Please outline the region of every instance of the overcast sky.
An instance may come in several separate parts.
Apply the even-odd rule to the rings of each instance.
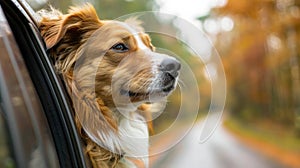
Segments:
[[[159,11],[160,10],[161,12],[173,14],[193,22],[197,17],[207,15],[212,7],[218,6],[222,6],[228,1],[226,0],[156,0],[157,3],[160,7]]]

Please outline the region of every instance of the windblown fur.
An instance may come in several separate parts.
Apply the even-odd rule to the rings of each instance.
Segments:
[[[162,60],[168,59],[174,62],[174,60],[165,55],[155,53],[152,45],[149,36],[143,33],[141,28],[136,21],[130,20],[126,23],[111,21],[103,21],[99,19],[94,8],[90,4],[86,4],[79,8],[72,7],[69,11],[69,13],[64,15],[60,12],[52,8],[49,10],[43,10],[39,12],[41,19],[39,23],[39,30],[46,44],[47,49],[54,61],[56,70],[61,74],[73,104],[74,112],[74,119],[79,133],[84,142],[85,148],[93,167],[105,168],[112,167],[137,167],[132,161],[136,155],[142,155],[147,156],[148,152],[148,128],[152,131],[151,121],[146,124],[150,117],[149,110],[150,105],[144,104],[150,98],[158,99],[166,97],[173,90],[177,83],[177,76],[180,65],[174,70],[175,76],[171,77],[170,72],[164,72],[158,71],[161,67]],[[112,46],[118,45],[121,41],[131,48],[129,52],[119,52],[117,48],[112,49]],[[128,101],[114,101],[114,93],[119,95],[117,97],[127,97],[132,102],[134,107],[128,105]],[[145,167],[148,167],[148,157],[141,159]],[[123,115],[118,112],[118,108],[125,110]],[[139,50],[139,47],[143,47],[146,51]],[[141,71],[136,71],[136,67],[140,67]],[[114,92],[114,87],[117,87],[117,93]],[[114,79],[118,80],[113,84]],[[130,57],[125,57],[129,53]],[[176,64],[172,64],[174,68]],[[124,89],[128,89],[127,93]],[[130,137],[138,137],[137,139]]]
[[[73,101],[74,109],[78,110],[85,111],[88,116],[92,110],[98,111],[101,109],[101,113],[106,120],[110,123],[110,129],[113,131],[117,131],[117,123],[112,119],[112,113],[109,108],[107,108],[99,98],[97,99],[95,95],[87,92],[82,93],[77,87],[73,77],[73,71],[74,65],[78,56],[77,54],[82,50],[83,45],[93,32],[97,30],[102,25],[98,18],[93,6],[87,5],[82,8],[70,8],[69,14],[65,15],[52,8],[49,11],[43,10],[39,12],[42,17],[39,27],[41,34],[45,41],[50,54],[54,60],[56,69],[62,75],[70,95],[74,95],[72,101]],[[85,150],[90,158],[93,167],[101,167],[105,168],[116,167],[119,163],[119,167],[126,167],[119,162],[122,157],[120,154],[111,152],[101,147],[91,140],[83,129],[81,124],[78,119],[77,113],[74,115],[76,126],[80,135],[84,141],[86,146]],[[103,127],[108,125],[103,122]],[[86,96],[91,96],[87,99],[85,99]],[[63,37],[64,41],[60,42]],[[101,120],[101,117],[97,118]]]

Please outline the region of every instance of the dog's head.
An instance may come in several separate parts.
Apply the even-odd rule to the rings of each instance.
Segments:
[[[124,22],[115,21],[99,20],[94,9],[91,5],[87,5],[82,8],[74,8],[66,15],[57,14],[55,18],[50,19],[44,18],[40,26],[40,30],[48,48],[53,54],[55,59],[57,68],[62,72],[71,74],[76,71],[76,67],[81,75],[77,75],[83,82],[81,88],[88,87],[94,87],[97,97],[100,97],[107,106],[111,107],[122,106],[126,107],[129,102],[137,106],[145,102],[151,102],[160,100],[170,94],[176,86],[180,67],[180,63],[174,58],[167,55],[155,52],[149,36],[144,33],[142,29],[136,21],[132,19]],[[81,62],[82,66],[75,66],[77,62]],[[93,79],[88,77],[94,74]],[[93,80],[88,83],[87,80]],[[93,86],[88,85],[95,84]]]
[[[147,111],[147,106],[142,103],[159,101],[165,98],[175,89],[178,79],[180,64],[176,59],[167,55],[155,52],[149,36],[144,32],[135,19],[128,20],[124,22],[109,20],[99,20],[94,8],[88,4],[78,8],[71,8],[68,14],[64,15],[55,9],[48,11],[40,11],[41,19],[39,23],[39,29],[47,47],[49,53],[53,58],[57,70],[62,74],[74,107],[76,125],[82,136],[86,139],[86,135],[94,142],[108,150],[121,156],[124,152],[133,156],[145,156],[148,152],[148,131],[144,120],[150,120],[151,116]],[[126,115],[131,117],[122,117],[118,111]],[[151,130],[151,122],[148,122],[148,126]],[[82,134],[82,128],[86,134]],[[145,117],[141,117],[141,112]]]

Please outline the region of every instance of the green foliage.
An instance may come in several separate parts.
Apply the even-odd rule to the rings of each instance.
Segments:
[[[143,0],[131,0],[133,1],[127,0],[129,1],[123,0],[105,0],[97,1],[99,0],[91,1],[84,1],[60,0],[49,0],[51,5],[59,9],[63,12],[66,13],[70,6],[75,5],[79,5],[85,2],[90,2],[93,4],[97,11],[100,18],[105,20],[110,19],[115,19],[121,16],[132,13],[136,12],[147,11],[152,9],[152,5],[153,1]]]
[[[152,1],[142,0],[124,1],[126,0],[102,0],[100,1],[95,1],[95,6],[99,14],[99,17],[102,19],[115,19],[121,16],[129,14],[136,12],[139,12],[151,10],[152,5]]]
[[[228,129],[234,132],[243,137],[248,138],[254,138],[258,140],[264,142],[262,143],[272,144],[279,147],[279,148],[290,151],[296,152],[300,150],[300,139],[294,134],[293,130],[287,130],[286,128],[276,125],[276,123],[272,123],[271,121],[264,121],[260,120],[260,121],[247,122],[242,122],[239,118],[231,117],[231,118],[227,120],[224,124]]]

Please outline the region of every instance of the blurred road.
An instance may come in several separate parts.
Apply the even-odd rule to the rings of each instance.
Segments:
[[[236,139],[221,126],[217,129],[212,137],[208,141],[203,144],[198,144],[202,122],[196,125],[195,125],[189,134],[177,145],[170,150],[163,153],[151,167],[152,168],[281,168],[286,167],[269,158],[266,157],[254,150],[249,148],[240,142]]]

